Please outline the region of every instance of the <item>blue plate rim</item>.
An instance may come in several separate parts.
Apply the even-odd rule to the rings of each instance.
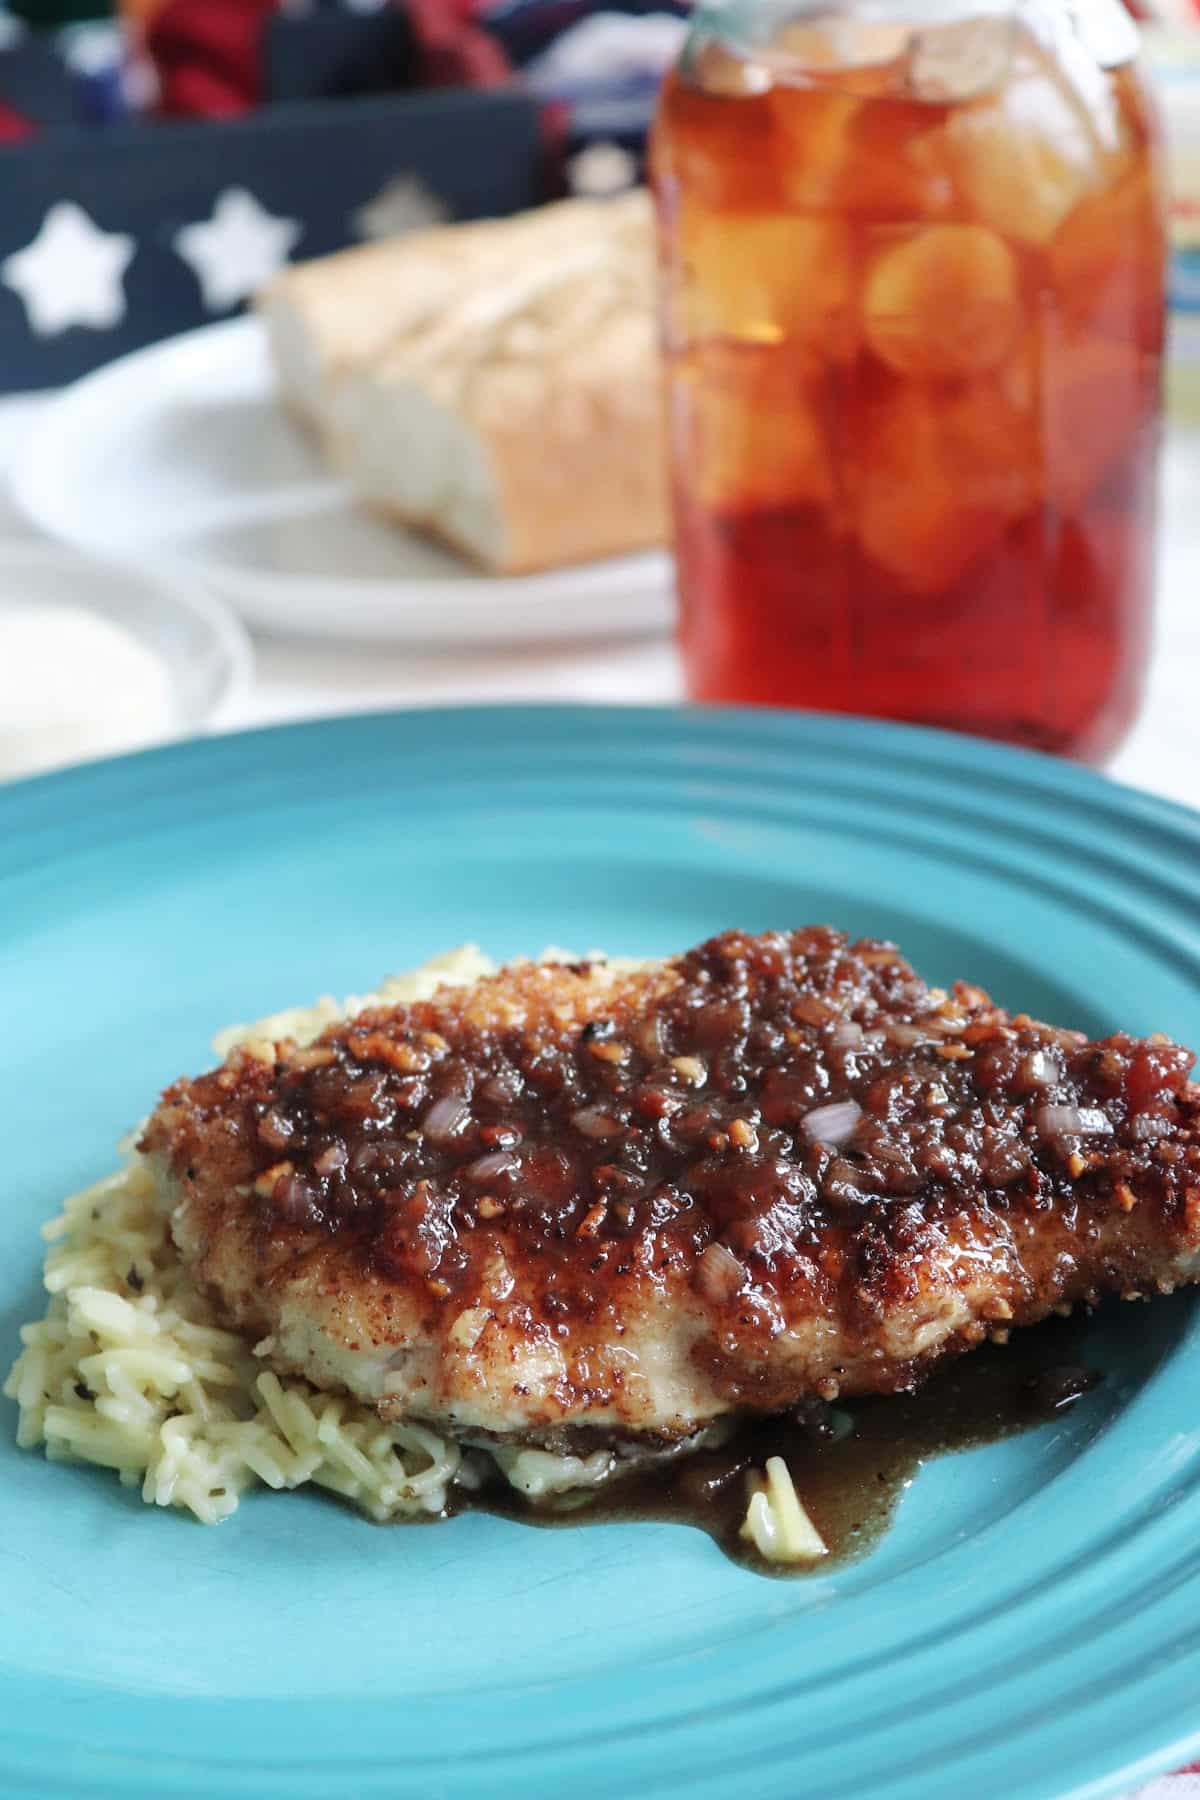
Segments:
[[[21,830],[36,824],[39,813],[52,831],[55,814],[85,799],[99,810],[107,796],[130,785],[161,791],[195,769],[241,762],[295,765],[287,750],[333,736],[345,744],[385,731],[407,741],[456,731],[465,739],[491,725],[515,736],[581,723],[621,735],[640,725],[650,734],[665,733],[668,752],[715,737],[719,745],[779,749],[785,757],[805,748],[897,761],[927,774],[934,784],[973,781],[1005,791],[1025,790],[1035,813],[1044,800],[1076,801],[1105,837],[1107,829],[1137,819],[1174,849],[1200,850],[1200,815],[1181,805],[1114,784],[1102,775],[1037,754],[915,727],[840,717],[788,714],[736,708],[675,708],[554,705],[385,710],[274,726],[177,744],[0,787],[0,824],[11,818],[13,830],[0,834],[0,879],[20,873],[10,860]],[[1124,1782],[1187,1761],[1200,1747],[1200,1725],[1163,1745],[1158,1727],[1146,1724],[1154,1743],[1130,1744],[1128,1758],[1116,1771],[1101,1751],[1080,1757],[1071,1787],[1056,1782],[1036,1791],[1051,1795],[1110,1793]],[[277,1707],[290,1712],[295,1701],[164,1701],[161,1706],[190,1737],[198,1710],[209,1723],[232,1710],[251,1708],[260,1728]],[[321,1734],[344,1760],[344,1732],[360,1731],[385,1704],[352,1702],[330,1707],[339,1714],[335,1732]],[[59,1690],[79,1723],[108,1692],[89,1683]],[[179,1770],[217,1771],[210,1738],[207,1757],[175,1759]],[[44,1739],[9,1726],[6,1734],[14,1752],[22,1739],[32,1755]],[[5,1712],[19,1700],[19,1684],[10,1677],[4,1680]],[[1181,898],[1175,880],[1163,879],[1174,903]],[[131,1752],[111,1744],[108,1751],[126,1762]],[[317,1747],[310,1738],[303,1754],[308,1763]],[[274,1754],[268,1767],[277,1773],[284,1766]],[[1200,898],[1200,865],[1191,884]],[[503,1754],[527,1754],[528,1745]],[[248,1768],[243,1747],[237,1763]],[[1193,1350],[1200,1334],[1193,1321]],[[1156,842],[1152,862],[1163,854]]]

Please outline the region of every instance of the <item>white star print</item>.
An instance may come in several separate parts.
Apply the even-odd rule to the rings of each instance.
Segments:
[[[594,141],[583,148],[566,163],[568,182],[572,194],[594,198],[606,198],[622,192],[634,185],[637,177],[637,164],[632,154],[617,143],[606,141]]]
[[[251,296],[284,266],[304,229],[297,221],[270,215],[246,189],[232,188],[218,196],[211,220],[187,225],[176,233],[173,246],[197,276],[206,308],[212,312],[225,311]]]
[[[120,38],[115,27],[102,22],[94,24],[81,24],[60,39],[57,49],[68,68],[86,77],[100,76],[119,64],[120,54]]]
[[[448,209],[417,175],[405,175],[393,179],[371,200],[356,210],[351,219],[351,225],[360,238],[375,240],[402,235],[406,232],[444,222],[448,216]]]
[[[127,308],[122,277],[137,248],[134,237],[121,233],[107,233],[98,228],[85,211],[73,202],[59,202],[50,208],[36,237],[22,250],[7,257],[0,265],[0,281],[16,292],[24,303],[30,328],[37,336],[53,336],[75,325],[100,330],[111,330],[124,318]]]

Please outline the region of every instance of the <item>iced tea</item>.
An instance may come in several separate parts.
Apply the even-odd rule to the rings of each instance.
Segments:
[[[1133,66],[1103,68],[1063,16],[1019,13],[926,26],[811,15],[759,45],[741,46],[699,29],[663,93],[652,158],[660,213],[683,661],[692,697],[862,712],[939,724],[1094,760],[1108,754],[1132,719],[1139,695],[1151,610],[1163,315],[1164,220],[1149,105]]]

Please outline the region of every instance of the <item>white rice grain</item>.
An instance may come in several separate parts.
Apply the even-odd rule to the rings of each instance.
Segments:
[[[250,1345],[217,1323],[178,1256],[150,1166],[136,1151],[140,1128],[123,1140],[124,1167],[66,1201],[60,1214],[44,1225],[46,1312],[21,1330],[22,1349],[2,1388],[19,1405],[17,1443],[26,1449],[41,1445],[50,1460],[81,1460],[113,1469],[125,1484],[139,1486],[146,1504],[187,1510],[208,1525],[230,1516],[244,1491],[260,1483],[277,1490],[314,1483],[349,1499],[378,1521],[435,1516],[446,1510],[452,1487],[478,1488],[483,1470],[497,1467],[531,1498],[598,1482],[613,1464],[608,1451],[583,1459],[519,1450],[471,1451],[421,1424],[383,1424],[373,1410],[348,1396],[319,1393],[298,1377],[280,1377],[256,1361]],[[281,1014],[220,1034],[217,1053],[251,1042],[269,1056],[280,1037],[310,1043],[327,1025],[366,1006],[427,998],[439,985],[472,983],[494,966],[472,945],[383,983],[378,994]]]

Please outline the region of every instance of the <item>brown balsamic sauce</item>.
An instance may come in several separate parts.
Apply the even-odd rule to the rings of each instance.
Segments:
[[[1056,1319],[1016,1335],[1008,1346],[988,1346],[946,1366],[915,1394],[868,1397],[828,1410],[813,1405],[797,1413],[744,1422],[724,1446],[616,1479],[596,1498],[573,1495],[534,1507],[501,1485],[456,1500],[455,1511],[482,1511],[542,1527],[650,1520],[684,1523],[706,1531],[729,1557],[757,1573],[788,1577],[827,1571],[867,1553],[889,1526],[901,1495],[923,1463],[936,1456],[996,1442],[1059,1416],[1101,1378],[1079,1362],[1084,1322]],[[831,1552],[816,1565],[767,1564],[739,1534],[746,1513],[749,1475],[774,1454],[784,1457],[799,1495]]]

